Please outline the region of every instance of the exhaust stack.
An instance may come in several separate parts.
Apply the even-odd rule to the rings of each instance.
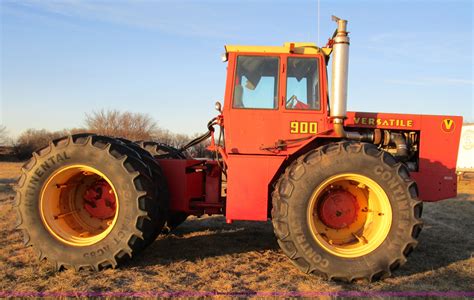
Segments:
[[[333,21],[337,22],[337,27],[333,41],[332,73],[331,86],[330,111],[330,116],[333,120],[335,124],[342,124],[344,119],[346,118],[347,102],[348,72],[349,48],[349,41],[348,32],[346,31],[347,25],[347,21],[334,16],[331,17]]]
[[[331,17],[333,21],[337,22],[337,28],[333,36],[332,41],[333,54],[331,87],[330,110],[330,116],[333,121],[333,127],[335,132],[338,137],[361,141],[373,142],[374,138],[373,133],[363,133],[344,131],[344,120],[347,116],[347,99],[348,77],[349,44],[349,39],[347,30],[347,21],[334,16]]]

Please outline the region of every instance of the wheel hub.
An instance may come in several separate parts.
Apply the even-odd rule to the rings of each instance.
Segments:
[[[341,229],[347,227],[353,223],[357,218],[359,207],[357,200],[354,195],[349,192],[342,189],[329,190],[322,198],[318,211],[319,219],[327,226],[334,229]]]
[[[116,198],[112,188],[106,181],[98,181],[93,185],[85,191],[83,198],[85,203],[84,204],[85,210],[89,213],[91,217],[102,219],[108,219],[114,217],[116,210]]]

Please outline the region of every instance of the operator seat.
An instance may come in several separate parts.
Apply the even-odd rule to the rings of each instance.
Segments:
[[[238,84],[234,86],[234,92],[233,107],[236,108],[243,108],[245,107],[243,103],[243,89],[242,85]]]

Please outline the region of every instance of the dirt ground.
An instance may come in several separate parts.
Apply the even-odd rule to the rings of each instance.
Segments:
[[[157,295],[199,295],[296,296],[335,295],[358,296],[368,292],[386,296],[409,295],[427,295],[464,296],[474,296],[474,176],[460,180],[458,197],[437,203],[427,203],[424,207],[424,228],[419,238],[420,245],[410,256],[407,263],[387,279],[373,283],[360,282],[351,284],[326,281],[320,278],[303,274],[294,267],[280,250],[273,235],[271,223],[247,222],[237,222],[226,225],[223,217],[190,218],[172,234],[158,239],[142,253],[119,269],[108,269],[100,272],[68,270],[56,273],[46,261],[38,262],[32,249],[23,247],[21,233],[14,229],[15,220],[12,205],[14,195],[12,186],[20,168],[19,163],[0,163],[0,170],[0,296],[15,295],[48,295],[52,296],[111,295],[131,296],[136,295],[152,296]]]

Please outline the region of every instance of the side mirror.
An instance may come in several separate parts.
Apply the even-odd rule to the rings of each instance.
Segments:
[[[215,109],[220,113],[222,113],[222,105],[218,100],[215,104]]]

